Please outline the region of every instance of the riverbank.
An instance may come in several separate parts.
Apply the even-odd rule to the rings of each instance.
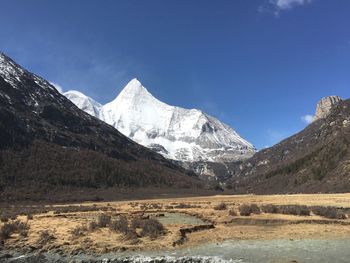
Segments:
[[[185,248],[189,248],[210,243],[221,243],[227,240],[319,240],[334,240],[345,239],[350,236],[350,194],[318,194],[314,195],[286,195],[260,196],[250,195],[199,197],[113,202],[90,202],[71,205],[29,206],[1,206],[2,215],[7,214],[11,217],[7,222],[2,222],[1,227],[17,220],[27,226],[27,232],[23,234],[19,231],[11,233],[8,238],[2,240],[4,249],[21,251],[29,253],[38,252],[42,253],[51,252],[60,255],[97,254],[149,251],[174,251]],[[109,220],[106,224],[98,225],[102,215]],[[121,226],[117,226],[120,219],[125,223]],[[98,226],[91,228],[94,221]]]

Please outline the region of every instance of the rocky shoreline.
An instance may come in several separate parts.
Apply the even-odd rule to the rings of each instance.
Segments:
[[[213,263],[237,262],[232,260],[226,260],[216,257],[199,257],[201,256],[191,257],[193,256],[185,257],[159,256],[155,257],[145,256],[122,256],[118,257],[115,255],[85,255],[87,254],[71,255],[59,254],[47,252],[48,253],[29,253],[25,254],[14,251],[0,251],[0,262],[9,263],[66,263],[70,262],[79,263]]]

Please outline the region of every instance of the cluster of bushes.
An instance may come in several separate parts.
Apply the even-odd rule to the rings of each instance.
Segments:
[[[15,205],[17,206],[5,205],[0,207],[0,221],[3,222],[7,222],[10,220],[16,220],[17,216],[22,215],[22,216],[26,216],[29,220],[33,219],[33,215],[35,214],[39,214],[46,213],[50,211],[55,211],[55,208],[52,206],[46,206],[42,204],[37,204],[39,205]]]
[[[260,214],[261,212],[260,208],[255,204],[244,204],[239,207],[239,211],[241,216],[250,216],[252,214]]]
[[[224,202],[217,204],[219,205],[214,206],[214,210],[226,210],[227,208],[227,207],[226,203],[222,203]]]
[[[0,241],[4,242],[3,241],[11,237],[12,234],[17,233],[21,236],[23,237],[27,237],[29,229],[29,225],[19,220],[15,220],[15,221],[5,223],[0,229]]]
[[[135,218],[131,221],[131,229],[135,230],[136,232],[136,229],[141,229],[140,235],[143,236],[141,237],[147,236],[151,238],[156,238],[164,234],[165,233],[165,229],[164,227],[158,220],[150,218],[149,219]]]
[[[0,221],[4,223],[8,222],[10,220],[16,220],[17,216],[21,215],[26,216],[28,220],[33,220],[33,215],[46,213],[51,211],[55,214],[81,212],[101,211],[105,212],[109,211],[113,212],[117,210],[110,206],[85,205],[79,205],[57,206],[49,206],[40,204],[33,206],[23,206],[19,205],[13,206],[0,206]]]
[[[201,207],[197,205],[193,205],[184,203],[178,203],[180,204],[174,203],[173,208],[175,209],[179,209],[194,208],[199,208]]]
[[[12,214],[12,215],[6,213],[2,213],[0,216],[0,221],[4,223],[8,222],[10,220],[16,220],[17,216]]]
[[[140,207],[140,209],[144,210],[157,209],[161,209],[164,207],[160,204],[154,203],[144,203],[146,204],[142,204]]]
[[[333,219],[345,219],[347,218],[346,213],[335,207],[325,206],[314,206],[310,207],[303,205],[275,205],[269,204],[261,207],[261,210],[265,213],[279,214],[283,214],[303,216],[310,216],[311,212],[315,214],[326,218]]]
[[[111,219],[111,216],[103,214],[99,216],[97,221],[90,222],[88,230],[93,231],[99,228],[108,227],[112,231],[118,232],[123,234],[126,238],[130,239],[134,239],[138,237],[149,237],[153,239],[159,237],[165,233],[165,228],[158,220],[150,218],[134,218],[131,220],[130,225],[126,216],[120,216],[114,220]],[[79,228],[74,230],[74,236],[82,236],[81,231],[87,231],[84,229]]]
[[[276,205],[270,204],[264,205],[260,207],[255,204],[244,204],[239,207],[239,211],[241,216],[248,216],[252,214],[259,214],[262,212],[272,214],[282,214],[302,216],[310,216],[312,213],[326,218],[333,219],[346,219],[347,217],[346,213],[340,209],[335,207],[325,206],[314,206],[310,207],[303,205]],[[228,215],[235,216],[237,215],[235,210],[230,210]],[[214,209],[218,210],[222,210],[218,208],[224,207],[220,204]]]
[[[269,204],[261,207],[261,210],[265,213],[272,213],[277,214],[275,213],[282,214],[292,215],[305,216],[310,216],[311,213],[311,209],[308,207],[304,205],[275,205]]]
[[[320,206],[315,206],[311,208],[313,213],[320,216],[331,219],[345,219],[347,218],[346,214],[335,207],[326,206],[328,207]]]

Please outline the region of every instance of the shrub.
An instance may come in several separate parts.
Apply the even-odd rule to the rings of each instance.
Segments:
[[[24,223],[18,220],[15,221],[6,223],[0,228],[0,240],[5,240],[9,238],[13,233],[17,233],[21,235],[19,236],[26,237],[28,234],[29,227],[27,223]]]
[[[129,240],[137,239],[138,237],[136,231],[132,229],[129,229],[127,233],[125,234],[125,238]]]
[[[138,218],[133,218],[131,222],[131,224],[130,228],[133,229],[141,228],[143,227],[144,219]]]
[[[43,246],[44,245],[51,242],[57,238],[51,233],[47,230],[45,230],[41,232],[37,241],[38,244]]]
[[[229,211],[229,215],[232,216],[237,216],[237,212],[233,209],[232,209],[230,210]]]
[[[71,232],[72,238],[75,238],[73,239],[78,238],[84,236],[88,230],[86,226],[78,226],[74,228]]]
[[[0,239],[1,241],[10,238],[11,234],[13,233],[13,229],[11,224],[5,223],[0,229]]]
[[[124,216],[118,216],[120,217],[116,220],[111,222],[109,227],[110,227],[111,230],[120,232],[124,234],[127,234],[129,231],[128,221],[126,217]]]
[[[246,204],[244,204],[239,207],[240,215],[243,216],[250,216],[252,214],[259,214],[261,213],[260,209],[256,204],[252,204],[248,205]]]
[[[278,206],[271,204],[267,204],[269,205],[265,205],[261,207],[261,209],[264,213],[268,213],[275,214],[279,212],[279,210]]]
[[[222,203],[219,204],[214,207],[214,210],[226,210],[227,209],[227,205],[226,204],[222,202]]]
[[[192,206],[188,204],[182,203],[179,204],[174,206],[174,208],[179,209],[191,208]]]
[[[33,215],[30,213],[28,213],[27,216],[27,220],[33,220]]]
[[[110,216],[103,214],[101,215],[99,215],[98,218],[97,223],[99,227],[105,227],[110,224],[111,220],[111,216]]]
[[[143,236],[148,236],[152,238],[156,238],[164,234],[165,230],[164,226],[157,220],[153,219],[145,219],[144,221],[143,219],[143,224],[141,234]]]
[[[178,209],[193,208],[199,208],[202,207],[198,205],[194,205],[183,203],[178,204],[174,203],[173,208]]]
[[[88,229],[91,231],[92,231],[96,230],[99,226],[97,222],[95,221],[93,221],[89,223]]]
[[[341,211],[334,207],[330,207],[316,206],[311,208],[314,214],[331,219],[345,219],[347,218],[345,213]]]
[[[0,221],[4,223],[8,222],[10,218],[7,214],[1,214],[0,217]]]
[[[17,220],[13,222],[15,231],[18,233],[23,237],[27,237],[29,229],[29,228],[28,224],[18,220]]]
[[[283,214],[295,215],[302,216],[309,216],[311,211],[310,210],[307,206],[301,205],[286,205],[284,206],[279,206],[279,212]]]
[[[151,203],[150,208],[155,209],[162,209],[162,205],[155,203],[153,204],[152,205]]]

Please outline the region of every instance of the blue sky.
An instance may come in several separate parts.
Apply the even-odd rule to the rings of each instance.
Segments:
[[[169,104],[190,108],[199,108],[229,124],[259,149],[273,144],[305,127],[302,116],[314,113],[316,103],[323,96],[338,95],[344,98],[350,98],[350,1],[346,0],[200,0],[103,0],[62,0],[58,1],[36,0],[1,0],[0,19],[0,49],[28,69],[61,86],[64,90],[77,89],[102,103],[112,100],[130,79],[137,77],[154,96]]]

